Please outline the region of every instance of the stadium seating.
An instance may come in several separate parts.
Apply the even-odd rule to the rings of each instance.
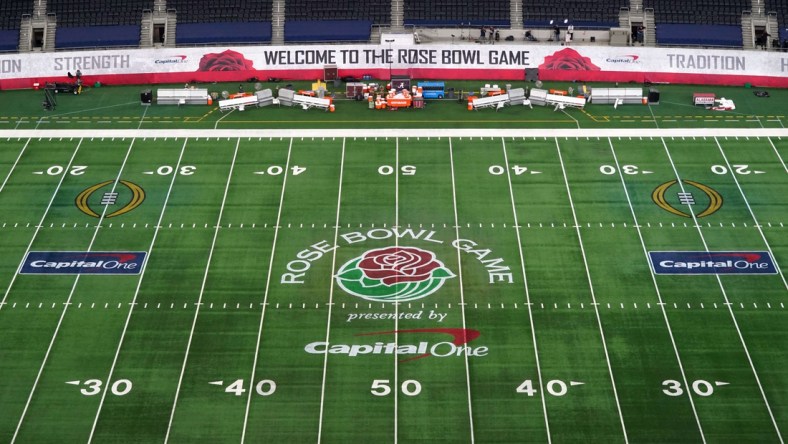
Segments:
[[[460,0],[404,0],[404,25],[430,26],[457,25],[461,24],[505,26],[509,24],[510,0],[492,0],[471,2]]]
[[[224,0],[220,1],[212,0],[167,0],[167,9],[174,9],[177,13],[178,24],[199,23],[242,22],[270,22],[272,15],[272,0]]]
[[[288,21],[346,20],[358,20],[371,21],[376,24],[389,24],[391,15],[391,0],[367,0],[363,1],[347,0],[334,0],[330,1],[320,0],[286,0],[285,5],[286,17]]]
[[[24,14],[32,14],[33,10],[33,2],[30,0],[2,0],[0,3],[0,30],[16,30],[20,29],[20,23],[21,19]]]
[[[620,8],[629,6],[629,0],[523,0],[523,23],[527,26],[545,26],[552,20],[561,23],[565,19],[569,20],[575,26],[605,26],[610,27],[618,25]]]
[[[654,15],[657,25],[664,23],[677,23],[719,25],[731,25],[740,26],[742,11],[752,9],[751,0],[698,0],[694,1],[676,0],[644,0],[644,7],[654,9]]]
[[[776,13],[780,32],[780,40],[784,41],[788,39],[788,0],[765,0],[765,12],[769,13],[772,12]]]
[[[47,0],[47,12],[56,14],[58,27],[73,27],[132,25],[140,25],[143,10],[152,8],[154,0]]]

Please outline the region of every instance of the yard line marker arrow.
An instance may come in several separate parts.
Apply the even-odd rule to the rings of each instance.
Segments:
[[[214,385],[220,386],[223,385],[223,381],[211,381],[213,382],[209,382],[209,384]]]

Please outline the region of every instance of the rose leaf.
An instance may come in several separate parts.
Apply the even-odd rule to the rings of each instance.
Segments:
[[[374,279],[370,279],[366,277],[363,277],[360,281],[362,286],[366,288],[375,287],[382,285],[382,281],[380,280]]]
[[[434,270],[433,270],[432,274],[432,278],[448,278],[455,277],[455,274],[454,274],[448,269],[444,267],[441,267]]]
[[[361,270],[357,268],[351,268],[336,276],[340,279],[346,280],[357,281],[361,280],[364,276]]]

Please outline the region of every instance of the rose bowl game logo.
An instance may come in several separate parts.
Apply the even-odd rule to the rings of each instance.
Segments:
[[[246,59],[242,53],[228,49],[220,53],[209,53],[203,55],[199,63],[198,71],[241,71],[254,70],[253,61]]]
[[[431,252],[415,247],[394,246],[366,251],[362,256],[354,258],[343,265],[336,274],[337,284],[347,293],[367,300],[381,302],[404,302],[423,298],[437,291],[443,284],[445,280],[456,276]]]
[[[538,67],[540,69],[553,70],[590,71],[600,71],[601,68],[592,63],[590,57],[585,57],[573,49],[566,48],[544,58],[544,62]]]

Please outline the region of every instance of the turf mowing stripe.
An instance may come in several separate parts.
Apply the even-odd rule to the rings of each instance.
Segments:
[[[166,211],[167,205],[176,179],[179,175],[174,173],[163,203],[161,212],[148,249],[148,255],[142,266],[137,284],[124,325],[116,351],[107,378],[103,380],[106,381],[108,386],[112,378],[128,328],[140,290],[150,258],[153,252],[153,248]],[[96,414],[91,429],[89,437],[87,442],[91,444],[101,412],[108,390],[103,390],[101,396]],[[179,171],[181,162],[189,139],[184,140],[174,171]]]
[[[684,387],[690,387],[682,361],[680,356],[665,306],[657,280],[652,268],[649,267],[650,274],[659,303],[666,326],[683,381]],[[634,209],[624,177],[621,173],[622,170],[611,139],[608,139],[611,151],[618,173],[637,232],[644,255],[648,259],[648,251],[642,234],[641,227]],[[701,437],[702,442],[706,444],[706,439],[696,408],[691,389],[686,391]]]
[[[280,230],[281,217],[288,175],[284,174],[276,223],[272,245],[272,247],[263,299],[260,321],[258,331],[253,366],[250,378],[250,387],[254,387],[254,378],[256,374],[263,328],[273,266],[279,230]],[[243,428],[241,436],[241,444],[245,442],[249,412],[253,392],[255,391],[250,389],[246,405],[243,424]],[[290,138],[286,163],[284,171],[289,171],[293,142],[293,138]]]
[[[2,310],[5,305],[11,289],[24,263],[24,261],[34,242],[52,205],[65,178],[70,170],[72,163],[78,152],[82,142],[81,138],[78,144],[68,163],[48,204],[43,215],[37,225],[33,235],[20,262],[18,267],[11,280],[0,303],[0,310]]]
[[[753,363],[751,355],[745,341],[734,313],[726,291],[719,274],[714,275],[721,291],[732,320],[756,382],[780,442],[784,444],[784,441],[759,377]],[[686,192],[682,181],[664,138],[661,138],[661,140],[679,185],[682,193]],[[709,248],[691,204],[687,203],[686,205],[695,225],[706,252],[710,252]]]
[[[788,283],[780,266],[779,265],[770,245],[763,232],[761,223],[758,220],[753,211],[737,177],[732,166],[729,161],[718,139],[715,137],[714,139],[724,160],[725,160],[728,171],[733,179],[739,191],[757,229],[768,251],[772,257],[775,267],[783,282],[785,288],[788,290]]]
[[[3,191],[14,170],[29,144],[31,140],[29,137],[16,159],[0,187],[0,194]]]
[[[341,204],[342,190],[342,184],[344,171],[345,149],[346,138],[343,138],[341,159],[340,164],[338,193],[337,200],[337,208],[334,227],[335,229],[333,245],[338,245],[340,208]],[[329,288],[329,298],[326,330],[325,343],[329,345],[329,340],[331,320],[333,306],[334,284],[334,274],[336,270],[336,260],[337,250],[335,247],[332,252],[332,257],[331,272]],[[330,353],[325,353],[322,374],[321,391],[317,442],[321,443],[323,424],[323,419],[328,357]]]
[[[523,280],[526,303],[529,319],[532,341],[534,348],[536,367],[540,391],[539,389],[546,429],[548,444],[552,442],[545,398],[544,394],[545,388],[543,383],[541,367],[535,332],[535,327],[533,319],[532,306],[530,296],[530,291],[526,274],[525,261],[520,231],[521,229],[517,214],[511,177],[510,166],[506,146],[505,139],[501,138],[504,160],[506,165],[507,179],[512,207],[514,225],[517,239],[519,256]]]
[[[449,137],[449,149],[451,172],[452,190],[455,236],[455,240],[460,240],[457,206],[456,187],[452,139]],[[463,280],[461,254],[461,250],[457,248],[458,279],[460,296],[460,304],[462,320],[463,338],[463,343],[467,343],[467,327],[466,323],[464,291]],[[468,357],[468,353],[463,353],[466,377],[470,438],[471,443],[475,443],[473,416],[471,391],[470,376]]]
[[[48,360],[66,314],[81,276],[81,274],[77,274],[75,278],[70,291],[47,349],[22,413],[11,441],[11,443],[15,442],[33,397],[35,393],[42,374]],[[105,204],[98,222],[95,227],[94,232],[86,251],[91,251],[100,230],[103,221],[110,206]],[[134,138],[132,140],[112,186],[111,193],[114,193],[122,175],[126,164],[134,145]],[[64,170],[64,178],[70,168],[70,163],[69,167]],[[83,140],[80,139],[80,146]],[[79,144],[75,153],[79,149]]]
[[[585,269],[591,297],[592,299],[603,348],[610,377],[623,434],[625,443],[629,442],[618,395],[615,379],[613,373],[600,315],[586,256],[575,208],[570,189],[568,179],[559,144],[558,138],[554,138],[564,180],[577,235]]]
[[[223,213],[234,168],[240,143],[240,138],[238,138],[229,171],[220,208],[210,249],[200,289],[195,312],[188,339],[181,370],[179,376],[175,396],[169,418],[166,435],[164,440],[165,444],[169,441],[170,434],[173,420],[179,397],[185,371],[199,314],[202,306],[202,301],[216,243],[221,226]]]

